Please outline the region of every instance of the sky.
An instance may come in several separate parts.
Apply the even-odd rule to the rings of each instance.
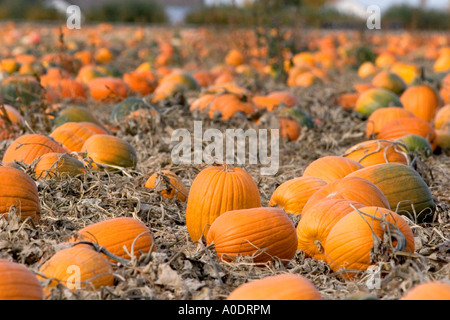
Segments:
[[[366,7],[374,4],[379,5],[382,11],[386,10],[389,6],[393,5],[404,4],[409,4],[417,7],[421,0],[356,0],[354,1]],[[437,9],[446,9],[448,6],[448,0],[427,0],[427,7]],[[232,3],[232,0],[205,0],[206,4]],[[241,4],[248,0],[235,0],[236,4]]]

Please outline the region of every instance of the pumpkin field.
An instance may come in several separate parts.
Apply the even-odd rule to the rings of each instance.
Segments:
[[[72,30],[58,24],[0,23],[0,102],[0,299],[87,300],[347,300],[450,299],[450,34],[446,32],[371,31],[306,29],[299,32],[291,28],[225,28],[142,26],[130,24],[87,24]],[[248,153],[243,164],[224,159],[203,157],[200,163],[177,163],[173,158],[176,131],[192,133],[199,122],[203,133],[212,128],[224,134],[228,129],[269,133],[268,153],[279,161],[274,174],[261,173],[268,163],[250,163]],[[204,135],[202,141],[192,142],[204,150],[212,143]]]

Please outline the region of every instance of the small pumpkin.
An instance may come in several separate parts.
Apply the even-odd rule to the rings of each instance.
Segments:
[[[413,134],[408,134],[404,136],[396,140],[396,141],[400,142],[406,146],[407,150],[411,152],[415,152],[423,155],[426,157],[428,157],[432,155],[432,147],[428,141],[428,140],[421,136]]]
[[[129,167],[133,168],[136,166],[138,158],[134,147],[126,141],[120,138],[110,135],[106,135],[96,134],[87,139],[80,151],[81,152],[86,152],[88,157],[90,157],[96,164],[117,166],[122,167]]]
[[[61,177],[68,176],[73,177],[82,173],[85,172],[85,168],[82,162],[76,159],[70,155],[66,153],[48,153],[41,156],[36,164],[34,169],[35,175],[37,179],[44,179]]]
[[[185,201],[188,194],[188,191],[181,180],[174,172],[167,170],[162,170],[151,175],[145,183],[145,187],[150,189],[154,189],[158,191],[162,195],[166,198],[172,198],[177,197],[181,201]]]
[[[35,274],[24,266],[18,263],[0,259],[0,300],[44,300],[44,292]]]
[[[252,257],[253,263],[264,263],[276,259],[280,259],[283,264],[287,264],[295,255],[297,247],[297,239],[294,225],[283,210],[276,208],[268,208],[261,207],[257,208],[245,209],[228,211],[219,216],[212,223],[207,235],[207,245],[214,243],[215,250],[220,259],[227,261],[232,261],[238,256],[243,256]]]
[[[434,119],[434,125],[435,129],[442,129],[446,127],[450,128],[450,104],[448,104],[438,110]]]
[[[323,300],[319,292],[311,281],[302,276],[294,274],[279,274],[248,282],[238,287],[231,292],[227,298],[227,300]]]
[[[427,85],[418,85],[409,87],[401,96],[400,100],[402,104],[405,109],[410,111],[417,117],[429,122],[433,120],[437,111],[440,107],[442,102],[439,96],[438,92],[431,87]]]
[[[283,183],[275,190],[270,199],[269,204],[270,207],[277,206],[288,213],[297,215],[302,213],[303,208],[310,196],[311,196],[322,187],[326,185],[327,183],[320,179],[315,177],[299,177],[287,181]]]
[[[247,101],[245,97],[242,98],[235,94],[228,93],[216,96],[217,97],[210,102],[208,113],[210,118],[220,117],[223,120],[227,120],[232,117],[233,117],[238,113],[243,113],[247,115],[255,113],[257,109],[256,105],[251,100]]]
[[[89,89],[91,97],[95,100],[104,102],[121,101],[122,99],[126,98],[128,94],[128,90],[127,86],[123,80],[119,78],[111,77],[98,77],[91,80],[88,84]]]
[[[196,241],[200,240],[202,236],[206,236],[211,225],[215,219],[225,212],[233,210],[253,208],[262,206],[258,188],[252,177],[247,172],[240,168],[232,168],[227,165],[223,166],[213,166],[205,168],[197,175],[192,184],[189,192],[186,210],[186,223],[188,231],[192,241]]]
[[[394,73],[392,73],[384,70],[380,72],[372,79],[372,84],[374,87],[386,89],[398,95],[402,94],[405,90],[407,86],[406,85],[402,78],[401,78],[397,75]]]
[[[354,160],[343,157],[337,156],[326,156],[318,159],[309,164],[305,169],[303,173],[303,177],[309,176],[318,178],[322,180],[327,183],[330,183],[345,177],[350,173],[360,169],[364,167]]]
[[[407,222],[400,216],[394,212],[385,208],[371,206],[358,209],[346,215],[337,222],[328,234],[324,248],[325,250],[326,261],[335,272],[341,271],[344,278],[349,279],[353,279],[375,262],[372,254],[373,250],[378,250],[383,240],[385,235],[389,236],[391,242],[392,251],[414,252],[414,236]],[[376,243],[374,239],[380,240]]]
[[[399,98],[396,94],[391,91],[381,88],[372,88],[362,93],[357,100],[356,105],[355,111],[356,111],[366,117],[369,117],[374,111],[378,109],[383,108],[394,106],[403,106]]]

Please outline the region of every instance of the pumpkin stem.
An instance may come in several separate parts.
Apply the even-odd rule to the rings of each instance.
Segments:
[[[130,262],[129,260],[122,258],[110,252],[105,248],[95,243],[89,241],[83,240],[82,240],[73,244],[73,246],[80,244],[87,244],[92,246],[97,252],[102,253],[109,258],[118,262],[124,265],[128,265]]]

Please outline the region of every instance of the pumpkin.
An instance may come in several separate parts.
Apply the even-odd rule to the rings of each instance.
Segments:
[[[52,81],[44,87],[52,92],[56,96],[53,98],[57,101],[63,100],[67,100],[84,102],[87,100],[87,93],[84,85],[76,80],[68,78],[67,79],[63,78],[56,81]]]
[[[92,136],[88,139],[86,141],[81,149],[81,152],[86,152],[88,157],[89,157],[97,164],[124,167],[135,167],[137,163],[137,155],[133,146],[125,140],[114,136],[97,134]]]
[[[394,106],[403,106],[397,95],[391,91],[381,88],[372,88],[362,93],[359,97],[356,103],[355,111],[356,111],[366,117],[369,117],[374,111],[378,109],[383,108]]]
[[[23,162],[29,165],[36,159],[40,156],[51,152],[64,153],[68,152],[68,150],[52,139],[44,135],[38,134],[27,134],[20,137],[13,141],[7,149],[5,153],[3,158],[3,162],[12,162],[16,161]]]
[[[376,66],[384,69],[388,69],[396,62],[396,58],[395,57],[392,53],[386,52],[379,54],[375,60],[375,64]]]
[[[288,213],[297,215],[302,213],[303,208],[310,196],[311,196],[322,187],[326,185],[326,182],[318,178],[312,177],[299,177],[287,181],[278,186],[272,195],[269,202],[269,206],[277,206]]]
[[[295,255],[297,247],[297,239],[294,225],[283,210],[276,208],[270,208],[258,207],[260,208],[243,209],[228,211],[216,218],[213,222],[207,234],[207,245],[214,243],[215,250],[219,258],[225,261],[233,261],[238,256],[252,257],[253,263],[264,263],[276,259],[280,259],[282,263],[286,265]]]
[[[326,156],[318,159],[309,164],[305,169],[303,173],[303,177],[315,177],[320,179],[327,183],[331,183],[332,182],[340,179],[346,176],[350,173],[360,169],[364,167],[354,160],[343,157],[337,156]]]
[[[85,172],[85,168],[82,162],[78,160],[66,153],[48,153],[41,156],[36,164],[34,170],[36,179],[44,179],[51,178],[62,177],[66,175],[72,177],[81,174]]]
[[[358,71],[358,76],[363,79],[372,76],[376,73],[377,69],[377,68],[372,62],[368,61],[366,61],[359,66]]]
[[[123,80],[119,78],[110,77],[106,76],[107,77],[98,77],[91,80],[88,84],[90,94],[93,99],[97,101],[109,102],[114,101],[120,101],[125,98],[126,98],[128,94],[128,90],[127,86]]]
[[[187,86],[183,83],[174,81],[166,81],[164,82],[159,84],[156,88],[153,93],[152,102],[156,103],[157,102],[167,99],[175,97],[177,95],[181,95],[185,93],[185,92],[189,90]]]
[[[256,96],[252,98],[253,103],[257,106],[258,109],[267,109],[268,112],[276,110],[277,106],[280,104],[280,100],[279,100],[275,98],[271,98],[264,96]]]
[[[309,114],[304,111],[298,107],[294,106],[292,107],[282,109],[279,113],[280,117],[288,117],[292,119],[296,120],[301,127],[305,127],[312,128],[316,125],[314,121]]]
[[[144,96],[151,93],[155,90],[156,86],[156,76],[150,71],[134,71],[123,74],[123,79],[125,83],[131,90]]]
[[[0,105],[0,121],[1,121],[6,118],[13,124],[17,124],[24,121],[24,119],[18,110],[12,106],[3,104],[4,105]]]
[[[352,110],[355,109],[357,100],[358,100],[360,94],[358,93],[343,93],[338,96],[336,100],[336,103],[344,109],[348,109]]]
[[[186,90],[199,90],[200,86],[197,82],[194,77],[189,74],[175,71],[165,76],[160,80],[159,85],[161,85],[164,83],[169,82],[173,82],[177,83],[182,84],[188,89]]]
[[[247,101],[246,97],[241,98],[235,94],[223,94],[218,96],[210,102],[208,113],[210,118],[220,117],[223,120],[227,120],[232,117],[233,117],[238,113],[243,113],[247,115],[255,113],[257,110],[256,106],[251,100]]]
[[[15,206],[18,215],[20,215],[22,221],[29,217],[35,221],[39,221],[41,208],[38,191],[35,183],[27,174],[20,170],[9,166],[7,167],[0,167],[0,214],[5,214],[6,218],[11,206]]]
[[[407,134],[415,134],[424,137],[431,145],[434,152],[436,145],[436,133],[434,128],[426,121],[419,118],[415,117],[413,118],[399,118],[391,121],[387,123],[381,128],[379,133],[377,137],[380,139],[389,140],[394,140],[402,137]]]
[[[420,73],[420,69],[417,65],[413,64],[409,64],[401,62],[396,62],[391,66],[390,71],[391,72],[397,75],[408,85],[410,85],[415,80],[420,77],[421,71]]]
[[[287,91],[274,91],[269,93],[266,97],[271,99],[275,99],[283,103],[288,107],[292,107],[300,103],[299,102],[298,98],[292,93]]]
[[[370,266],[376,262],[376,257],[373,253],[379,250],[386,234],[391,242],[391,249],[394,251],[414,252],[414,236],[409,226],[403,218],[394,212],[385,208],[371,206],[358,209],[342,217],[334,226],[329,233],[326,240],[324,249],[327,262],[334,272],[342,272],[342,276],[347,279],[353,279]]]
[[[295,120],[288,117],[278,117],[278,119],[280,126],[279,133],[281,137],[290,141],[295,141],[300,137],[301,131],[301,127],[299,123]]]
[[[296,230],[298,241],[298,249],[304,252],[307,256],[312,257],[318,260],[326,260],[323,252],[328,234],[336,223],[343,217],[356,209],[364,207],[364,205],[354,201],[343,199],[325,199],[318,202],[306,211],[302,212],[302,217],[297,225]]]
[[[132,254],[134,257],[139,258],[142,253],[149,253],[156,250],[150,229],[142,222],[133,218],[125,217],[118,217],[91,224],[77,231],[77,235],[72,237],[70,242],[85,241],[89,241],[99,245],[114,255],[126,259],[131,259],[128,253]],[[111,262],[115,260],[110,258]]]
[[[214,94],[204,94],[197,99],[192,102],[190,106],[190,111],[200,110],[199,111],[207,110],[212,100],[213,101],[216,97],[216,95]]]
[[[142,99],[137,97],[128,97],[117,104],[114,108],[111,114],[111,120],[115,122],[117,122],[123,119],[129,115],[133,112],[142,109],[147,109],[151,107]]]
[[[225,58],[225,63],[234,66],[238,66],[244,63],[244,58],[243,54],[239,51],[235,49],[231,49],[227,54]]]
[[[391,208],[399,214],[408,216],[414,221],[422,222],[431,218],[435,208],[435,206],[431,192],[427,185],[419,174],[412,167],[397,163],[387,163],[375,165],[358,170],[348,175],[348,177],[358,177],[369,180],[381,190],[388,200]]]
[[[450,283],[442,281],[431,281],[423,283],[417,285],[408,290],[404,296],[399,299],[401,300],[450,300]]]
[[[86,65],[82,67],[81,67],[77,75],[76,80],[82,83],[87,85],[89,82],[96,78],[104,77],[106,76],[102,70],[97,66],[93,65]]]
[[[367,206],[377,206],[390,209],[390,205],[388,200],[381,190],[376,185],[370,181],[359,177],[352,177],[349,176],[332,182],[315,192],[308,200],[303,209],[304,213],[307,211],[313,206],[320,201],[327,199],[343,199],[355,201]]]
[[[145,187],[150,189],[154,189],[161,194],[164,198],[174,198],[175,196],[181,201],[185,201],[188,194],[188,191],[184,185],[181,180],[174,172],[167,170],[162,170],[150,176],[146,182]]]
[[[373,78],[371,83],[374,87],[381,88],[391,91],[396,94],[398,95],[402,93],[406,90],[406,85],[402,78],[401,78],[397,75],[393,73],[384,70],[380,72]]]
[[[394,162],[407,165],[409,162],[409,158],[400,140],[399,143],[385,140],[369,140],[358,144],[348,149],[343,156],[358,162],[363,166],[366,167],[382,163],[389,163]]]
[[[44,296],[43,290],[35,274],[24,266],[18,263],[0,259],[0,300],[43,300]]]
[[[19,98],[21,102],[21,104],[28,105],[34,102],[38,102],[41,98],[43,91],[39,82],[32,76],[11,76],[6,78],[1,81],[0,90],[1,95],[5,103],[16,105]]]
[[[396,140],[397,141],[405,145],[408,151],[413,152],[415,152],[423,155],[426,157],[428,157],[432,155],[432,148],[430,144],[426,139],[421,136],[413,134],[408,134]]]
[[[400,97],[400,101],[405,109],[411,111],[415,116],[424,120],[430,122],[434,119],[436,112],[440,107],[442,102],[437,91],[436,91],[431,87],[427,85],[418,85],[409,87]]]
[[[223,166],[213,166],[205,168],[197,175],[192,184],[189,192],[186,210],[186,223],[188,231],[192,241],[197,241],[201,239],[202,235],[206,237],[209,228],[215,219],[225,212],[233,210],[253,208],[262,206],[258,187],[252,178],[247,172],[240,168],[232,168],[227,165]]]
[[[83,124],[76,122],[67,122],[62,125],[57,127],[49,136],[65,147],[71,152],[79,152],[87,139],[96,134]]]
[[[437,129],[436,132],[436,145],[442,149],[450,149],[450,129],[445,130]]]
[[[228,295],[227,300],[323,300],[319,292],[311,281],[302,276],[294,274],[279,274],[248,282],[236,288]]]
[[[104,126],[90,111],[90,110],[84,107],[72,106],[63,107],[56,115],[53,122],[57,127],[65,123],[70,122],[78,122],[88,126],[91,131],[97,132],[101,130],[105,132],[108,132]],[[94,130],[90,124],[98,126]]]
[[[438,110],[434,119],[434,125],[435,129],[442,129],[446,127],[450,128],[450,104],[448,104]]]
[[[101,254],[92,249],[91,245],[75,245],[75,246],[58,251],[40,267],[39,272],[42,276],[38,277],[42,280],[51,279],[45,289],[49,293],[51,288],[60,283],[72,290],[80,289],[89,290],[96,290],[103,286],[112,286],[114,283],[113,269],[109,261]]]
[[[414,117],[413,113],[403,108],[399,107],[389,107],[385,108],[381,108],[374,111],[370,116],[367,121],[366,130],[366,138],[376,137],[380,131],[383,126],[387,123],[391,121],[399,118],[403,118]]]

